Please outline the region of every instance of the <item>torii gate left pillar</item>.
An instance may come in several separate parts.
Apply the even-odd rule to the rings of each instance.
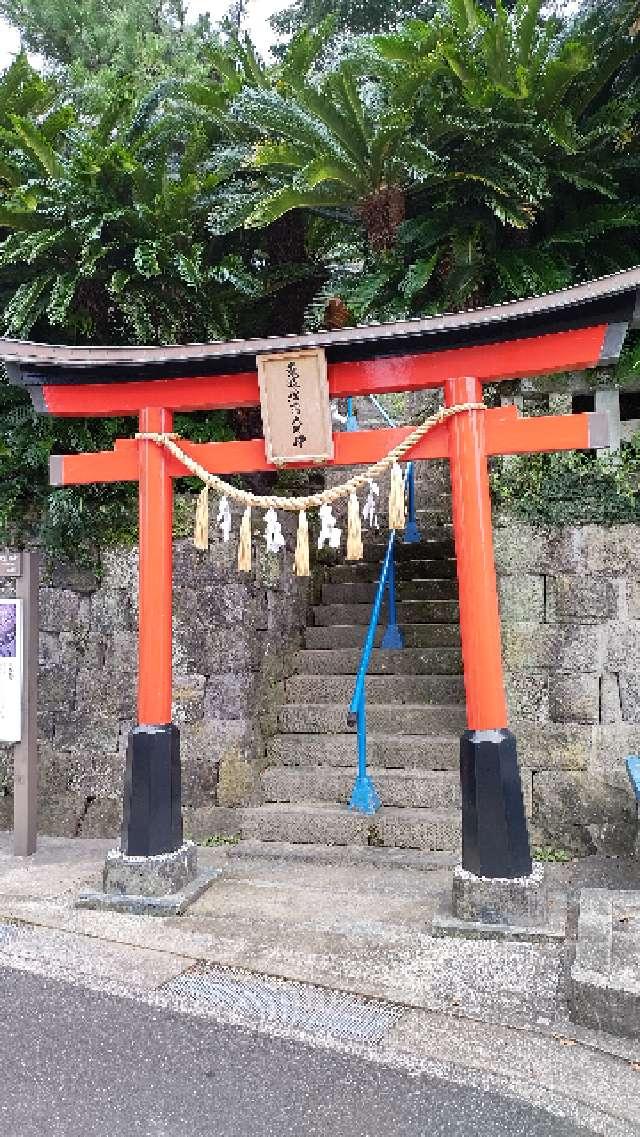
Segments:
[[[166,452],[152,442],[140,440],[139,445],[139,638],[138,661],[138,726],[131,732],[128,745],[121,850],[128,856],[151,856],[180,849],[183,841],[179,731],[172,721],[172,550],[173,486]],[[139,420],[140,432],[171,432],[173,424],[173,413],[163,408],[142,408]]]

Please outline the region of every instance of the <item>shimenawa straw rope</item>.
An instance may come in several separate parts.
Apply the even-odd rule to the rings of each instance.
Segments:
[[[467,411],[486,409],[484,403],[472,402],[440,409],[418,426],[383,458],[346,482],[318,493],[304,497],[284,497],[273,495],[257,495],[234,486],[208,471],[198,462],[187,454],[177,442],[175,434],[150,432],[140,432],[135,435],[136,440],[154,442],[164,447],[192,473],[211,488],[245,506],[245,530],[247,526],[246,510],[252,507],[297,512],[318,509],[325,504],[331,504],[356,492],[391,466],[398,463],[429,431],[452,416]]]

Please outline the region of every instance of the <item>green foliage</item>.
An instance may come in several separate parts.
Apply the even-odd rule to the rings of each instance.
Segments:
[[[640,436],[633,443],[623,447],[620,454],[607,454],[599,457],[579,452],[558,453],[518,456],[494,460],[491,484],[493,497],[498,507],[516,517],[534,524],[603,524],[637,523],[640,518]]]
[[[317,28],[328,19],[334,20],[337,30],[353,35],[377,31],[394,26],[408,17],[417,16],[428,18],[433,12],[435,5],[431,0],[416,0],[406,3],[398,3],[391,0],[294,0],[294,2],[275,14],[270,21],[274,29],[281,34],[288,35],[305,28]]]
[[[65,558],[95,568],[99,546],[133,541],[137,531],[137,486],[103,485],[51,490],[48,484],[48,463],[51,453],[79,453],[112,448],[116,438],[131,435],[136,428],[135,420],[124,418],[98,420],[64,419],[39,415],[33,409],[25,393],[2,382],[0,386],[0,544],[21,544],[24,539],[35,540],[49,553],[62,552]],[[233,437],[224,414],[209,412],[176,416],[175,427],[178,432],[195,441],[221,440]]]
[[[207,21],[201,21],[194,29],[185,26],[185,7],[181,0],[122,0],[115,6],[104,0],[0,0],[0,16],[20,29],[24,47],[43,56],[55,64],[70,68],[76,76],[79,72],[92,73],[98,68],[112,69],[136,79],[139,68],[151,75],[167,70],[180,70],[189,59],[192,63],[209,30]]]
[[[448,0],[429,23],[413,19],[396,32],[357,41],[346,58],[317,70],[327,32],[299,33],[287,50],[297,65],[292,67],[285,54],[270,86],[244,88],[231,105],[229,116],[255,144],[250,167],[233,186],[230,226],[262,226],[303,209],[324,281],[307,311],[311,325],[321,317],[328,296],[341,295],[355,319],[384,319],[485,303],[553,289],[634,263],[640,238],[640,212],[633,187],[640,162],[638,36],[628,35],[633,6],[621,4],[617,22],[595,8],[573,22],[543,15],[539,0],[520,0],[509,8]],[[331,223],[323,230],[311,219],[322,215]],[[345,237],[345,224],[352,226],[353,236]],[[621,47],[620,29],[628,21]]]
[[[319,84],[290,75],[285,90],[246,89],[233,103],[229,111],[235,120],[268,141],[258,143],[252,163],[267,175],[255,204],[245,216],[246,227],[266,226],[292,210],[303,208],[345,210],[363,219],[372,246],[390,246],[404,214],[403,191],[417,179],[442,176],[443,164],[433,152],[408,133],[408,116],[369,103],[362,82],[350,61],[343,61]],[[397,207],[388,198],[395,190],[398,197],[397,219],[380,220],[379,213]]]
[[[136,530],[137,502],[135,487],[109,486],[84,487],[80,490],[59,490],[51,492],[48,485],[48,458],[53,453],[72,453],[112,447],[116,437],[130,433],[135,425],[128,419],[107,419],[89,424],[85,421],[58,419],[35,414],[25,392],[1,383],[0,388],[0,542],[19,545],[26,536],[83,564],[95,564],[97,539],[109,543],[130,539]]]

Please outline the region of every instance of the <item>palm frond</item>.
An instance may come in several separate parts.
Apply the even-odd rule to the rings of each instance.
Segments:
[[[47,175],[53,178],[62,177],[64,171],[62,164],[42,132],[34,123],[23,117],[16,115],[11,115],[10,120],[15,134],[16,146],[32,154],[37,160]]]
[[[352,197],[335,183],[328,186],[322,185],[316,189],[288,186],[263,199],[259,203],[247,216],[244,223],[246,228],[262,227],[272,223],[289,211],[299,208],[339,207],[349,203]]]

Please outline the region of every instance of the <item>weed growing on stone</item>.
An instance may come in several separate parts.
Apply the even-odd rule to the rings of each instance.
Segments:
[[[228,845],[237,845],[241,839],[239,833],[234,835],[215,835],[207,837],[196,843],[203,847],[214,847]]]
[[[566,849],[546,846],[535,846],[532,851],[534,860],[549,863],[568,863],[572,858],[572,854]]]

